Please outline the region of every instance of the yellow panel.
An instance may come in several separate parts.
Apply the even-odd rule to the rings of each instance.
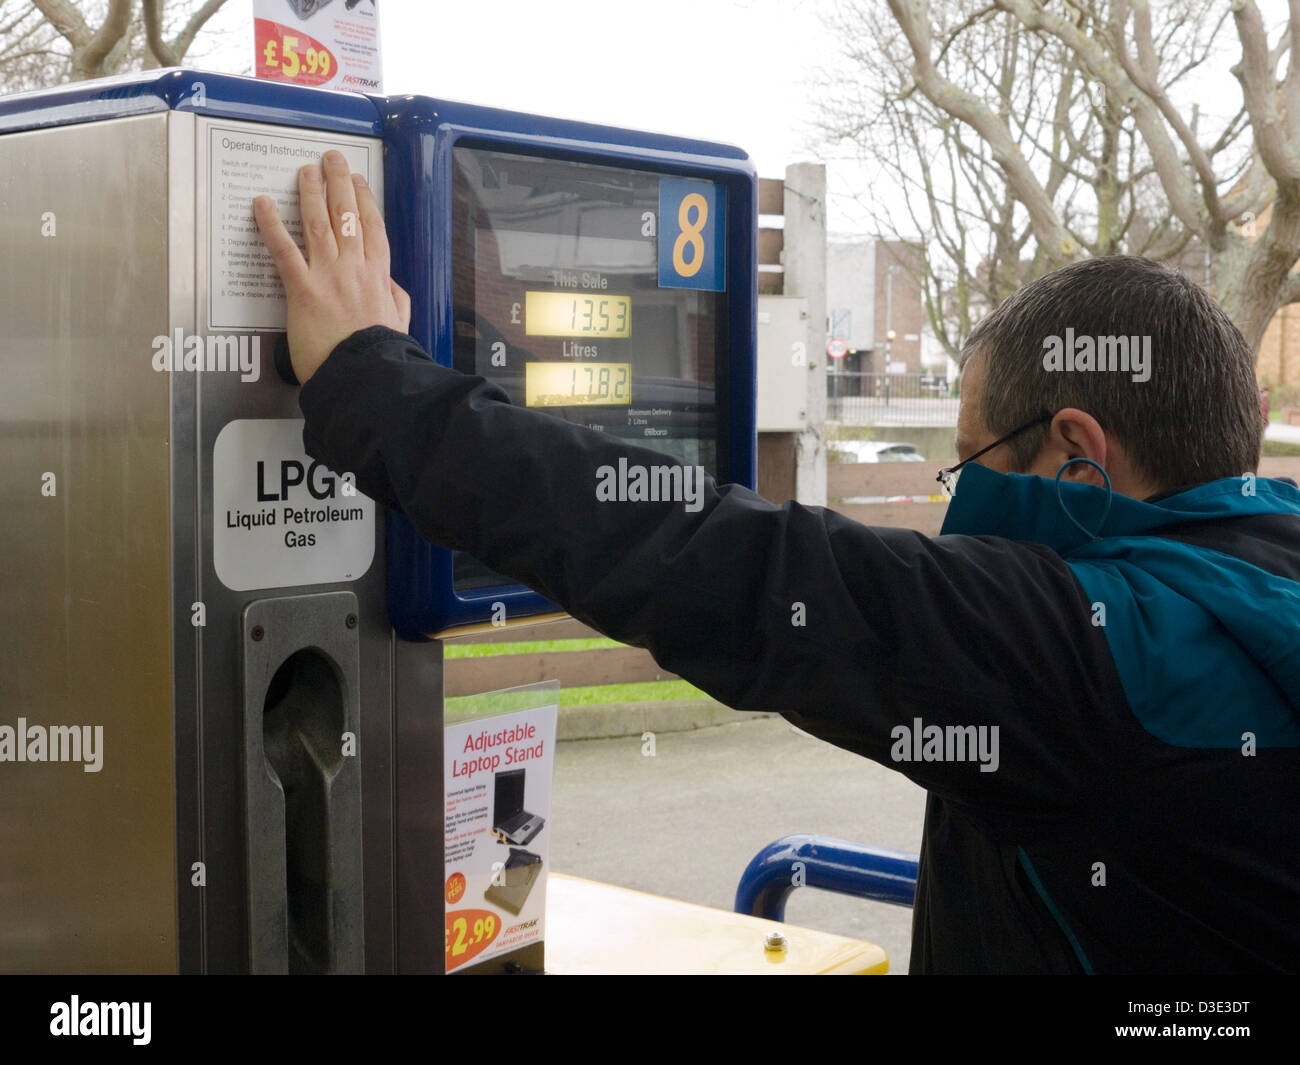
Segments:
[[[561,975],[684,975],[740,975],[887,974],[889,958],[879,946],[845,937],[674,900],[552,872],[548,878],[545,941],[545,971]],[[784,952],[765,951],[764,940],[769,931],[781,931],[789,944]]]

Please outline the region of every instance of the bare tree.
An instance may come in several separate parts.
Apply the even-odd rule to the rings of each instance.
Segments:
[[[1300,299],[1300,285],[1289,272],[1300,254],[1300,71],[1281,70],[1300,25],[1300,0],[1290,0],[1290,21],[1271,45],[1254,0],[1234,0],[1231,12],[1215,0],[1169,0],[1154,15],[1147,0],[956,0],[933,12],[927,0],[887,0],[887,15],[878,3],[845,2],[836,19],[852,60],[864,75],[855,125],[851,95],[842,95],[827,110],[826,134],[854,140],[896,178],[914,233],[924,233],[932,262],[929,286],[946,297],[931,313],[946,312],[947,331],[935,330],[949,347],[969,326],[969,300],[993,304],[1030,277],[1082,255],[1126,252],[1186,263],[1192,249],[1209,258],[1206,281],[1255,347],[1278,306]],[[1236,27],[1241,104],[1216,117],[1192,104],[1192,81],[1226,67],[1231,25]]]
[[[12,91],[98,77],[131,70],[180,65],[199,34],[226,0],[140,0],[104,0],[75,4],[66,0],[0,0],[0,87]]]

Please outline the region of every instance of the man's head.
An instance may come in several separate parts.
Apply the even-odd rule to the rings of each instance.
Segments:
[[[1026,430],[978,460],[993,469],[1054,477],[1062,464],[1073,457],[1091,458],[1107,470],[1115,491],[1141,499],[1180,486],[1253,472],[1258,464],[1263,429],[1252,353],[1237,328],[1204,291],[1176,271],[1134,256],[1084,260],[1050,273],[1017,291],[975,327],[962,350],[962,396],[957,435],[958,459],[963,459],[1044,414],[1054,414],[1051,421]],[[1076,462],[1062,478],[1104,484],[1095,468]]]

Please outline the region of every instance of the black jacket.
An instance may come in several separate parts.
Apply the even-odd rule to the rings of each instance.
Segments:
[[[1197,645],[1170,648],[1160,643],[1176,624],[1194,625],[1168,638],[1212,641],[1225,655],[1238,653],[1241,636],[1189,610],[1189,591],[1143,583],[1163,566],[1196,571],[1196,559],[1238,555],[1280,599],[1271,624],[1300,639],[1300,494],[1280,482],[1261,481],[1269,502],[1243,510],[1165,509],[1129,500],[1108,518],[1103,539],[1047,546],[1050,536],[942,535],[864,526],[823,508],[771,504],[742,487],[706,482],[698,511],[676,502],[607,502],[596,498],[601,466],[670,463],[668,457],[509,403],[495,385],[434,364],[409,337],[378,327],[353,334],[301,390],[306,450],[380,502],[403,511],[429,541],[466,552],[545,595],[611,638],[649,649],[657,661],[735,709],[776,710],[805,731],[906,773],[929,791],[913,931],[912,972],[1183,972],[1300,970],[1300,721],[1294,688],[1277,703],[1254,695],[1198,732],[1179,700],[1191,697],[1214,709],[1213,682],[1250,694],[1258,678],[1220,676],[1229,668]],[[1043,478],[1005,478],[1039,526],[1046,507]],[[972,727],[998,728],[997,770],[978,760]],[[1283,691],[1298,663],[1282,642],[1282,672],[1261,682]],[[1260,715],[1260,749],[1244,757],[1237,736]],[[957,495],[977,502],[986,470],[973,467]],[[928,760],[917,738],[936,725],[943,760]],[[1145,548],[1184,552],[1143,563]],[[988,500],[1007,509],[1000,480]],[[1218,678],[1197,679],[1202,657]],[[1112,616],[1097,625],[1098,594]]]

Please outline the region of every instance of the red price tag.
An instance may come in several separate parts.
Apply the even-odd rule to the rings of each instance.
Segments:
[[[489,946],[499,933],[501,925],[499,916],[489,911],[474,909],[447,912],[446,919],[445,967],[447,972],[470,961]]]
[[[325,45],[296,28],[259,18],[255,20],[256,73],[259,77],[311,86],[319,86],[334,77],[338,66],[336,58]]]

